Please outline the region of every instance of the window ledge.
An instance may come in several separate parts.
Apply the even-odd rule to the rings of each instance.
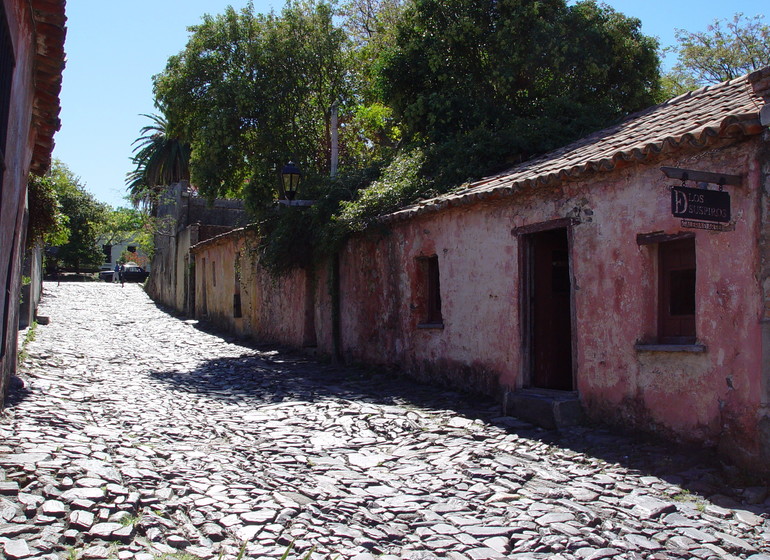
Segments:
[[[439,330],[444,328],[444,324],[442,323],[421,323],[417,325],[418,330],[419,329],[439,329]]]
[[[638,352],[673,352],[696,353],[703,353],[707,351],[707,347],[702,344],[635,344],[635,350]]]

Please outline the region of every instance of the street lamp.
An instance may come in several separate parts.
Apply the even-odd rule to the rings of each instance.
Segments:
[[[302,174],[299,168],[291,161],[281,169],[281,176],[284,192],[287,200],[292,201],[295,199]]]

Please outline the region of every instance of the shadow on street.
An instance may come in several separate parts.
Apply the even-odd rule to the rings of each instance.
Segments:
[[[764,483],[749,479],[735,467],[720,463],[712,449],[667,442],[655,437],[636,434],[602,425],[588,425],[559,430],[545,430],[514,418],[500,416],[500,405],[489,397],[468,394],[419,382],[398,372],[371,368],[331,365],[285,349],[267,345],[252,345],[199,324],[198,328],[243,346],[245,352],[239,357],[210,359],[191,372],[155,371],[152,376],[170,385],[174,390],[205,394],[211,398],[225,399],[253,407],[284,402],[312,402],[325,399],[348,400],[379,405],[411,406],[431,410],[448,410],[470,419],[478,419],[518,436],[620,465],[632,474],[657,477],[725,507],[742,508],[758,514],[770,512],[767,507],[743,502],[743,489]]]

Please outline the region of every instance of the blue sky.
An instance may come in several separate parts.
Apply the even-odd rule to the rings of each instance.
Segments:
[[[188,40],[187,26],[199,24],[202,14],[221,14],[229,4],[239,10],[247,4],[247,0],[91,0],[67,0],[68,27],[66,45],[67,59],[61,95],[61,130],[56,134],[54,156],[64,162],[99,200],[114,206],[126,206],[124,180],[131,167],[132,143],[149,121],[140,115],[154,113],[151,76],[162,71],[168,57],[181,51]],[[658,37],[662,46],[675,45],[675,28],[701,32],[716,18],[731,19],[734,13],[741,12],[748,16],[766,15],[768,0],[734,0],[729,2],[713,0],[606,0],[607,4],[627,15],[640,18],[644,34]],[[284,1],[253,0],[257,12],[280,11]]]

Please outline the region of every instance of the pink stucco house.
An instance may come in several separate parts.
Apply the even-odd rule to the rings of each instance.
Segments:
[[[10,375],[16,364],[16,355],[19,297],[26,228],[25,216],[28,173],[42,174],[49,168],[53,146],[53,135],[59,128],[59,95],[64,64],[65,16],[65,0],[0,0],[0,409]]]
[[[634,115],[619,124],[502,173],[384,217],[388,236],[363,235],[349,240],[335,262],[277,280],[260,269],[251,232],[238,230],[194,246],[196,312],[240,333],[301,347],[309,345],[352,361],[396,366],[422,379],[498,396],[512,414],[525,413],[519,395],[535,395],[555,401],[575,398],[589,418],[718,446],[723,454],[748,467],[767,471],[770,460],[770,87],[770,68],[732,81],[695,91]]]

